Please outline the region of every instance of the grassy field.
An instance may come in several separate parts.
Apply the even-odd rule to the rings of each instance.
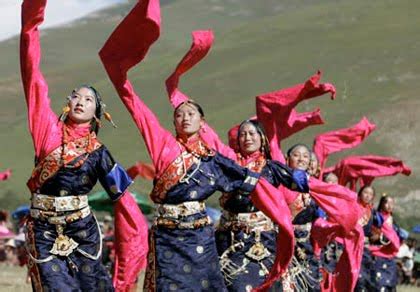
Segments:
[[[331,101],[326,97],[303,103],[298,110],[305,111],[320,107],[327,124],[309,129],[285,141],[285,147],[299,141],[312,144],[314,135],[337,128],[349,126],[366,116],[378,125],[376,132],[359,148],[331,157],[330,164],[345,155],[370,153],[393,156],[403,159],[414,170],[411,177],[396,177],[377,180],[377,189],[398,196],[399,213],[404,216],[418,216],[416,211],[420,206],[420,180],[417,174],[420,169],[420,158],[418,154],[420,101],[418,95],[420,84],[420,2],[405,0],[323,0],[263,0],[258,2],[250,0],[162,0],[163,34],[143,64],[135,68],[130,75],[136,89],[161,120],[164,126],[172,129],[171,112],[164,88],[164,82],[190,45],[190,31],[197,29],[214,28],[216,38],[214,46],[209,56],[181,80],[182,89],[203,105],[208,120],[223,137],[232,124],[237,123],[255,113],[254,98],[257,94],[300,83],[319,69],[324,72],[323,80],[334,83],[338,90],[337,100]],[[101,138],[117,159],[126,167],[138,160],[148,161],[148,156],[138,132],[113,89],[97,57],[97,52],[112,30],[133,3],[131,1],[59,28],[42,31],[43,58],[42,67],[49,84],[53,108],[58,112],[71,89],[81,83],[90,82],[100,90],[119,127],[116,131],[107,125],[100,133]],[[0,43],[0,90],[3,102],[0,111],[0,170],[9,167],[13,169],[13,178],[0,184],[0,207],[10,209],[28,201],[29,196],[25,184],[32,167],[33,155],[32,144],[27,131],[25,105],[20,81],[18,58],[18,38]],[[136,191],[148,193],[151,184],[139,180],[133,187]],[[217,197],[210,203],[217,206]]]

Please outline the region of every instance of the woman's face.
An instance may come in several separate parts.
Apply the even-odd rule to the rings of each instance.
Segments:
[[[369,187],[367,187],[363,189],[360,195],[360,200],[365,204],[371,204],[373,200],[374,196],[374,192],[373,188]]]
[[[288,161],[289,166],[294,169],[307,170],[308,170],[310,159],[310,153],[306,147],[302,146],[297,146],[290,154]]]
[[[330,173],[326,176],[325,181],[326,183],[331,184],[338,184],[338,178],[334,173]]]
[[[198,110],[193,104],[185,103],[176,110],[174,114],[174,122],[176,131],[179,136],[189,137],[199,132],[201,125],[202,127],[203,120]]]
[[[262,143],[261,139],[261,135],[259,134],[257,129],[254,125],[250,123],[246,123],[240,128],[239,135],[239,143],[240,151],[245,154],[251,154],[259,150],[260,150]]]
[[[70,100],[68,104],[70,108],[68,115],[70,119],[74,122],[78,124],[88,123],[94,118],[96,109],[96,103],[95,96],[91,89],[83,87],[76,91],[71,95]]]
[[[394,206],[394,202],[393,198],[389,197],[383,205],[383,211],[387,212],[388,213],[392,213],[393,211]]]
[[[319,163],[317,158],[315,154],[313,153],[311,153],[311,156],[308,169],[308,173],[313,176],[317,176],[318,174],[318,167]]]

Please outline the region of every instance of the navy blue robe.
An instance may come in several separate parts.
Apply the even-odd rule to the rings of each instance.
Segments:
[[[298,289],[304,289],[301,291],[321,291],[320,284],[322,280],[322,276],[320,272],[320,260],[316,257],[310,238],[310,230],[299,230],[296,226],[308,224],[308,223],[312,224],[318,217],[318,207],[311,198],[310,204],[295,217],[292,223],[295,227],[294,231],[296,242],[294,256],[298,260],[300,268],[300,275],[294,279],[293,279]]]
[[[194,229],[171,229],[160,226],[154,226],[151,233],[151,248],[154,252],[154,268],[149,266],[149,270],[146,276],[145,289],[150,289],[148,281],[154,282],[157,291],[227,291],[220,269],[219,259],[216,247],[214,229],[211,224]],[[258,178],[260,175],[238,165],[233,161],[217,153],[213,156],[201,157],[198,171],[195,163],[187,172],[187,176],[191,176],[188,182],[179,182],[168,191],[164,200],[163,204],[178,204],[189,201],[203,201],[217,191],[228,192],[240,189],[244,195],[250,194],[256,185],[245,182],[246,177]],[[189,216],[178,218],[178,222],[188,222],[207,217],[206,211]],[[151,276],[155,279],[146,279]]]
[[[66,257],[56,256],[51,260],[44,263],[35,263],[30,259],[29,266],[36,265],[38,275],[32,275],[33,288],[41,286],[46,291],[114,291],[110,275],[101,263],[100,247],[102,243],[99,227],[94,216],[91,214],[86,217],[64,225],[63,234],[69,237],[78,243],[78,248],[96,259],[90,259],[76,250]],[[92,152],[83,164],[76,168],[71,168],[72,163],[67,167],[63,167],[40,187],[40,193],[52,196],[75,196],[88,194],[92,190],[98,179],[113,201],[118,200],[131,183],[130,179],[123,168],[115,162],[105,146],[101,146],[100,148]],[[57,236],[56,226],[41,219],[30,218],[27,224],[27,233],[29,248],[36,251],[33,255],[38,260],[46,259],[51,255],[50,251]]]
[[[233,243],[243,242],[243,247],[229,254],[229,259],[237,266],[242,266],[244,261],[249,261],[244,270],[233,277],[233,278],[226,281],[227,287],[229,291],[248,291],[261,285],[264,281],[274,262],[276,251],[276,240],[277,234],[276,230],[264,231],[260,233],[260,241],[269,252],[269,256],[263,259],[260,263],[246,255],[249,250],[255,243],[255,233],[247,233],[242,230],[224,230],[220,226],[216,232],[216,240],[218,252],[220,257]],[[283,185],[290,188],[293,184],[292,171],[286,166],[276,161],[268,160],[266,164],[261,171],[261,175],[271,184],[276,187]],[[223,209],[233,214],[257,212],[258,210],[253,204],[250,197],[236,192],[227,194],[227,199],[223,204]]]

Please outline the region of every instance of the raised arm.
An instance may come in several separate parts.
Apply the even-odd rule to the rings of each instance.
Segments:
[[[99,53],[101,59],[110,79],[114,85],[122,101],[131,115],[144,139],[147,148],[152,160],[158,176],[180,153],[180,149],[175,139],[171,133],[162,127],[154,114],[144,103],[135,92],[130,81],[126,78],[128,70],[143,60],[152,44],[158,39],[160,32],[160,8],[158,0],[147,0],[143,1],[139,1],[131,11],[117,27],[111,35]]]
[[[38,26],[44,21],[44,13],[46,4],[46,0],[25,0],[22,5],[22,23],[20,43],[20,52],[21,74],[24,91],[28,109],[29,130],[32,136],[36,157],[40,158],[43,148],[47,142],[49,133],[56,127],[58,119],[51,109],[50,104],[50,100],[48,96],[48,87],[39,67],[41,56],[40,40]]]
[[[192,43],[189,50],[177,66],[175,70],[166,81],[166,86],[170,102],[173,108],[177,108],[182,103],[190,99],[187,95],[180,91],[178,87],[180,77],[205,57],[211,48],[214,38],[213,32],[210,29],[205,31],[192,31]],[[200,135],[205,142],[210,147],[227,157],[234,159],[236,158],[235,151],[223,142],[211,126],[205,123],[200,131]]]

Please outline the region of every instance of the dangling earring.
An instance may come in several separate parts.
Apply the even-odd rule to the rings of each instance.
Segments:
[[[104,114],[105,119],[109,121],[115,129],[116,127],[117,129],[117,125],[113,122],[111,114],[109,114],[109,113],[105,111]]]
[[[60,118],[60,121],[64,122],[66,120],[67,116],[70,111],[70,108],[68,104],[62,108],[62,115],[61,113],[59,120]]]
[[[71,99],[71,96],[67,96],[66,98],[67,102],[65,106],[62,109],[62,114],[60,116],[59,120],[63,122],[66,120],[67,116],[70,111],[70,108],[69,103]]]

